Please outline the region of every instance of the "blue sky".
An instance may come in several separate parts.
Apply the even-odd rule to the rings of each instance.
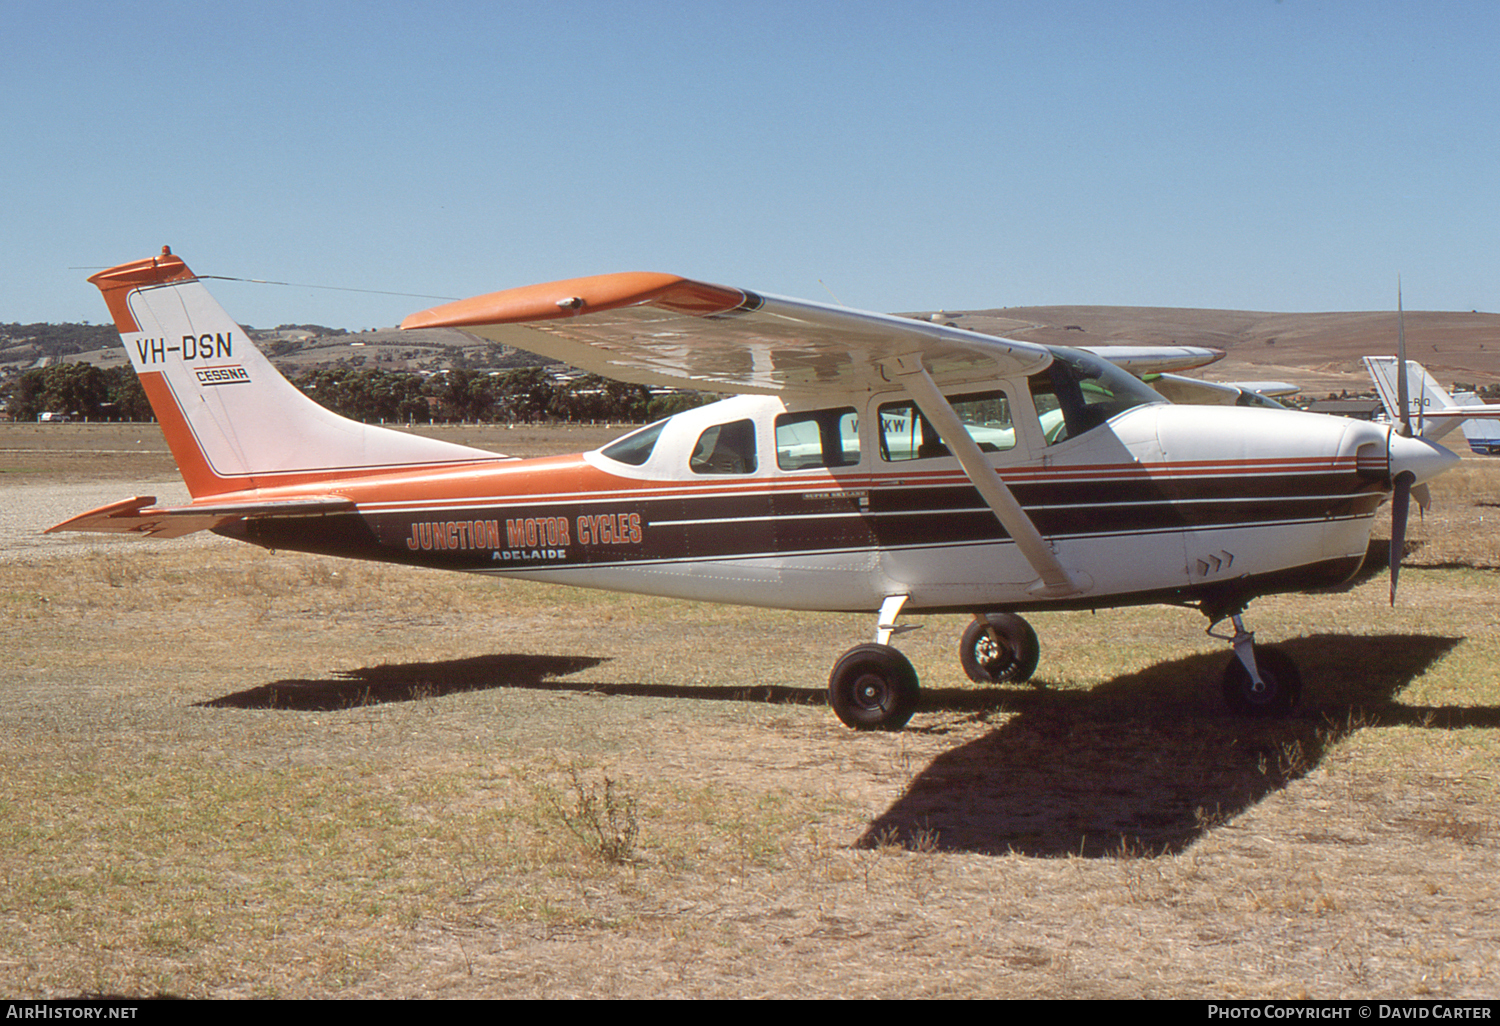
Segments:
[[[1078,303],[1297,311],[1390,309],[1399,272],[1410,309],[1500,309],[1500,3],[1271,0],[956,2],[443,2],[4,0],[0,15],[8,58],[0,66],[0,120],[10,153],[0,177],[0,321],[105,319],[87,270],[151,255],[167,242],[197,273],[447,297],[613,270],[660,270],[773,293],[885,311]],[[257,326],[307,321],[354,328],[391,325],[430,299],[221,282],[211,286],[234,317]]]

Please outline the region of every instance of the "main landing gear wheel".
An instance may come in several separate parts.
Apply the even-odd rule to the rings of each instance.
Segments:
[[[1224,671],[1222,686],[1223,696],[1231,714],[1259,718],[1275,718],[1287,716],[1295,709],[1301,696],[1302,680],[1294,662],[1279,650],[1257,645],[1253,648],[1256,665],[1264,685],[1258,688],[1253,684],[1250,674],[1238,656],[1233,657]]]
[[[984,684],[1029,681],[1037,666],[1040,653],[1037,635],[1029,623],[1019,616],[1007,613],[993,613],[971,622],[962,635],[959,648],[960,663],[971,681]]]
[[[901,652],[887,645],[868,643],[851,648],[837,662],[830,676],[829,701],[838,718],[848,727],[861,730],[901,730],[915,710],[919,695],[918,677],[911,664]]]

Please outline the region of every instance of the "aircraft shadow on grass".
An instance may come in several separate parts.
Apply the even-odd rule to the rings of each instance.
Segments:
[[[991,733],[940,755],[916,775],[895,803],[871,823],[856,845],[1053,857],[1157,856],[1182,851],[1205,833],[1312,770],[1335,745],[1361,728],[1402,725],[1441,728],[1500,726],[1500,707],[1431,707],[1398,704],[1396,695],[1463,639],[1417,635],[1345,636],[1319,635],[1277,644],[1301,666],[1308,684],[1299,714],[1284,720],[1247,720],[1214,713],[1207,685],[1217,680],[1225,659],[1218,653],[1188,656],[1118,677],[1086,692],[1009,691],[1001,707],[1013,715]],[[929,704],[952,709],[980,706],[966,690],[929,692]]]
[[[1346,636],[1320,635],[1279,643],[1310,680],[1299,715],[1285,720],[1246,720],[1216,714],[1210,697],[1226,659],[1218,652],[1165,661],[1105,682],[1087,691],[1039,689],[1027,686],[926,689],[919,709],[926,712],[1008,714],[1000,727],[942,754],[914,775],[899,799],[871,823],[856,844],[1049,857],[1171,854],[1182,850],[1207,831],[1315,768],[1331,747],[1360,728],[1403,725],[1431,727],[1500,726],[1500,709],[1489,707],[1425,707],[1396,703],[1395,696],[1463,639],[1420,635]],[[498,654],[467,659],[372,666],[343,672],[333,680],[282,680],[200,703],[206,707],[326,712],[489,689],[524,689],[656,698],[808,705],[826,704],[825,689],[782,686],[718,687],[556,679],[604,663],[598,657]],[[947,732],[952,724],[907,729]]]
[[[596,657],[498,654],[455,660],[380,665],[339,672],[335,679],[284,679],[197,704],[203,707],[327,712],[379,704],[419,700],[466,692],[502,688],[543,688],[552,685],[551,678],[574,673],[597,666],[605,660]]]
[[[617,696],[802,705],[827,704],[826,689],[783,686],[711,687],[641,683],[573,682],[556,679],[600,665],[608,659],[596,657],[513,654],[498,654],[455,660],[380,665],[338,672],[334,679],[284,679],[196,704],[203,707],[329,712],[387,703],[419,700],[472,691],[502,689],[561,691]]]

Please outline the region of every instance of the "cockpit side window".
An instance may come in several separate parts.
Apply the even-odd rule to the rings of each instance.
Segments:
[[[952,455],[935,429],[912,400],[881,404],[878,410],[880,428],[879,439],[882,458],[892,462],[939,457]],[[1016,440],[1009,400],[1004,392],[995,391],[950,397],[950,403],[971,437],[983,452],[1005,451],[1015,447]]]
[[[712,426],[701,434],[689,459],[690,471],[699,474],[752,474],[757,467],[755,434],[753,420],[743,420]]]
[[[600,450],[602,455],[621,463],[632,466],[642,466],[649,460],[655,445],[668,421],[662,420],[635,431],[611,443]]]
[[[1134,376],[1107,361],[1079,351],[1053,348],[1053,363],[1030,378],[1030,390],[1047,444],[1051,445],[1083,434],[1132,407],[1166,401]]]
[[[775,421],[777,464],[783,470],[852,466],[859,463],[860,451],[857,413],[851,406],[805,413],[779,415]]]

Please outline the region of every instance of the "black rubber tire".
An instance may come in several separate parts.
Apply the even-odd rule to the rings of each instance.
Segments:
[[[917,706],[920,692],[917,674],[906,656],[890,646],[870,643],[850,648],[835,664],[829,680],[829,702],[839,719],[852,729],[898,731],[907,723]]]
[[[960,663],[971,681],[986,684],[1028,681],[1036,670],[1040,654],[1038,637],[1030,624],[1020,616],[1007,613],[992,613],[986,615],[984,624],[977,620],[972,621],[962,635],[959,648]],[[986,628],[986,623],[999,641],[999,645]]]
[[[1266,688],[1258,693],[1253,689],[1249,673],[1237,656],[1232,657],[1223,674],[1222,694],[1229,711],[1235,715],[1256,718],[1278,718],[1290,715],[1300,701],[1303,686],[1300,674],[1293,660],[1277,649],[1255,645],[1254,649],[1256,665]]]

